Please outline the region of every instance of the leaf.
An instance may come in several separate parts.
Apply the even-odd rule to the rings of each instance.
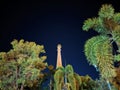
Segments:
[[[116,23],[120,24],[120,13],[115,13],[113,17],[113,19]]]
[[[85,56],[86,56],[88,61],[90,64],[91,65],[97,65],[98,63],[96,55],[96,48],[99,43],[102,43],[106,40],[108,40],[108,37],[104,36],[100,35],[102,36],[96,36],[86,41],[84,48]],[[100,46],[99,48],[101,48]]]
[[[120,61],[120,54],[116,55],[114,57],[115,62],[116,61]]]
[[[99,17],[104,18],[105,18],[109,19],[113,17],[114,13],[114,7],[113,9],[112,5],[108,4],[103,4],[98,13]]]

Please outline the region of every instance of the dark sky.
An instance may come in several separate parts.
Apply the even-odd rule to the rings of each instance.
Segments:
[[[67,64],[72,64],[75,71],[75,72],[81,75],[85,75],[89,74],[93,79],[98,78],[98,74],[93,66],[89,66],[86,59],[84,55],[84,47],[85,41],[95,35],[97,35],[98,34],[93,31],[87,32],[82,31],[82,26],[84,21],[88,18],[97,16],[98,11],[102,4],[109,3],[107,4],[112,4],[113,6],[116,10],[118,13],[120,10],[120,5],[119,0],[115,0],[114,2],[109,0],[105,0],[101,1],[97,0],[93,1],[89,0],[80,0],[77,2],[73,0],[73,2],[67,1],[57,1],[59,0],[53,1],[49,0],[49,2],[44,0],[41,0],[41,2],[21,2],[15,1],[17,2],[1,2],[1,7],[0,11],[1,15],[0,20],[0,51],[8,51],[11,47],[10,42],[14,39],[19,39],[17,40],[23,39],[26,41],[33,41],[37,43],[37,44],[41,44],[44,45],[46,52],[47,57],[48,57],[46,61],[47,61],[50,66],[50,64],[55,65],[56,63],[56,48],[58,43],[62,43],[62,52],[63,66],[65,63],[65,59]]]

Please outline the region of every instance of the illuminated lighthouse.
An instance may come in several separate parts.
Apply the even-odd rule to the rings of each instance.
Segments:
[[[62,48],[61,44],[58,44],[57,49],[57,59],[56,68],[61,67],[62,67],[62,61],[61,52],[61,48]]]

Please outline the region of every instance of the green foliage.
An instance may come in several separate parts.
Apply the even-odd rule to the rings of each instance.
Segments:
[[[113,39],[116,43],[118,47],[118,51],[116,52],[120,52],[120,25],[118,25],[114,28],[116,29],[111,33],[113,33],[112,36],[113,34]]]
[[[15,40],[11,42],[13,49],[12,49],[8,52],[0,52],[0,65],[2,65],[2,67],[0,67],[0,81],[1,81],[0,85],[0,89],[5,90],[11,90],[10,88],[12,88],[12,90],[18,90],[20,89],[22,90],[23,87],[31,87],[36,86],[41,82],[42,82],[43,75],[42,71],[46,68],[47,64],[47,63],[44,62],[46,58],[46,56],[38,56],[42,53],[45,53],[44,48],[42,45],[37,45],[33,42],[27,42],[29,41],[24,42],[24,40],[20,40],[20,41]]]
[[[102,36],[98,36],[92,37],[92,38],[87,40],[84,47],[84,51],[88,61],[90,64],[91,65],[98,65],[98,63],[96,53],[97,53],[96,50],[102,46],[98,46],[100,42],[102,44],[104,42],[109,38],[105,36],[100,35]]]
[[[115,28],[119,26],[120,22],[120,13],[116,13],[114,12],[114,8],[111,6],[113,5],[103,4],[98,13],[98,17],[90,18],[89,17],[86,21],[85,19],[82,29],[83,27],[83,30],[87,31],[91,29],[95,30],[96,31],[101,34],[113,34],[111,35],[115,34],[112,32],[116,29]]]
[[[77,90],[96,90],[98,89],[94,89],[99,85],[93,80],[92,79],[90,76],[86,75],[87,76],[80,76],[82,82],[79,89]]]
[[[95,18],[88,18],[88,19],[84,21],[83,30],[87,31],[92,28],[96,26],[95,25],[97,21],[97,19]]]
[[[120,54],[116,55],[114,57],[115,62],[116,61],[120,61]]]
[[[96,88],[98,84],[93,80],[92,79],[91,77],[87,75],[85,76],[80,76],[80,75],[75,73],[73,69],[72,65],[68,65],[64,68],[58,68],[54,75],[54,83],[55,87],[54,85],[54,90],[63,90],[61,89],[70,90],[96,90],[98,89],[94,89]],[[65,77],[67,80],[67,82],[64,82]]]
[[[54,90],[62,90],[62,85],[64,81],[64,73],[63,69],[60,68],[55,72],[54,77],[55,85],[54,86]]]
[[[115,69],[113,63],[114,65],[114,61],[112,53],[112,48],[110,42],[107,40],[103,42],[98,44],[98,46],[96,48],[96,55],[98,63],[99,70],[102,77],[102,78],[106,78],[107,79],[113,77],[117,76],[116,75]]]
[[[74,76],[76,83],[76,90],[79,90],[81,85],[82,85],[82,79],[80,75],[75,73],[74,72]]]
[[[104,36],[97,36],[95,37],[94,37],[88,40],[85,45],[85,54],[87,58],[88,62],[89,60],[90,65],[97,65],[97,67],[98,67],[102,77],[105,78],[113,77],[117,74],[115,74],[115,70],[113,64],[114,59],[113,58],[112,51],[112,47],[108,37]]]
[[[74,75],[74,71],[72,66],[71,65],[67,65],[65,68],[61,67],[63,68],[58,68],[54,75],[54,79],[55,85],[54,90],[61,90],[63,88],[67,88],[69,90],[73,89],[71,90],[76,90],[76,79]],[[64,81],[65,77],[66,78],[68,82],[66,84]],[[78,78],[76,74],[77,79],[80,79]],[[79,80],[79,81],[80,81],[81,80]],[[71,88],[72,89],[70,89],[70,88]]]
[[[101,7],[99,12],[98,13],[98,14],[100,18],[104,18],[111,19],[113,17],[114,13],[114,7],[113,9],[112,5],[108,4],[110,5],[107,4],[103,4],[105,5],[101,5],[103,6]]]
[[[93,18],[88,18],[88,19],[84,21],[84,24],[82,28],[84,31],[89,31],[89,29],[93,29],[99,33],[106,34],[104,33],[108,32],[105,27],[103,22],[105,21],[99,17],[95,17]]]
[[[113,20],[119,24],[120,24],[120,13],[115,13],[113,17]]]
[[[74,71],[72,66],[68,64],[65,68],[65,71],[68,75],[70,73],[74,74]]]
[[[68,80],[72,89],[72,90],[76,90],[76,84],[74,76],[75,75],[71,73],[69,74],[68,75]]]
[[[65,70],[67,74],[68,81],[70,85],[72,90],[76,90],[76,80],[75,80],[73,67],[71,65],[67,65],[65,68]]]

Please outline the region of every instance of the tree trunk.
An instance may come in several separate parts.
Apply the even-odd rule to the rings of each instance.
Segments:
[[[23,90],[24,89],[24,85],[22,83],[20,90]]]

